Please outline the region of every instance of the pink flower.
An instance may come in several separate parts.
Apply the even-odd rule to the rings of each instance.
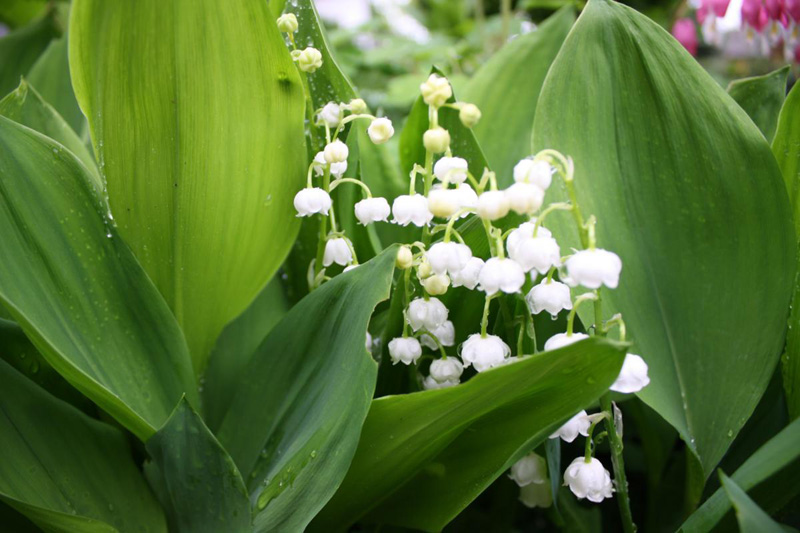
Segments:
[[[672,34],[678,42],[686,48],[693,56],[697,54],[698,46],[698,41],[696,28],[694,22],[689,18],[681,18],[675,22],[672,28]]]
[[[767,14],[761,0],[743,0],[741,11],[743,21],[757,31],[761,31],[767,22]]]
[[[765,0],[764,4],[767,13],[770,19],[775,20],[780,20],[783,8],[781,0]]]
[[[710,10],[718,17],[724,17],[730,3],[730,0],[704,0],[703,4],[707,4]]]
[[[800,20],[800,0],[784,0],[784,7],[785,11],[792,19],[796,21]]]

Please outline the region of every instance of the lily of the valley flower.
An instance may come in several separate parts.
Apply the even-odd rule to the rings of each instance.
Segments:
[[[346,162],[349,155],[349,150],[346,144],[337,139],[326,145],[323,152],[325,161],[330,164],[337,163]]]
[[[385,198],[377,197],[364,199],[355,204],[354,209],[355,214],[360,223],[365,226],[373,222],[381,221],[386,222],[390,213],[390,206]]]
[[[440,382],[436,380],[431,376],[426,376],[423,381],[423,390],[434,390],[448,388],[456,386],[461,382],[458,380],[446,380]]]
[[[428,208],[428,201],[426,197],[418,194],[412,195],[403,195],[396,197],[392,205],[393,222],[406,227],[410,223],[418,226],[424,226],[431,222],[433,215]]]
[[[617,254],[603,249],[590,249],[577,252],[566,260],[566,265],[568,277],[567,282],[573,286],[580,285],[589,289],[598,289],[603,285],[614,290],[618,285],[622,264],[621,260]]]
[[[510,355],[510,348],[504,343],[500,337],[493,335],[488,335],[484,337],[479,334],[473,334],[462,344],[461,355],[465,367],[473,365],[478,372],[482,372],[491,368],[502,365]]]
[[[463,286],[472,291],[478,285],[480,273],[485,264],[483,260],[479,258],[473,257],[468,260],[465,267],[460,271],[452,276],[453,287],[458,287]]]
[[[542,205],[544,198],[544,191],[539,186],[524,182],[516,182],[504,191],[509,203],[510,210],[522,215],[529,215],[535,213]]]
[[[431,107],[438,108],[445,104],[453,95],[452,89],[448,80],[436,74],[431,74],[427,80],[420,85],[420,90],[422,94],[424,102]]]
[[[295,195],[294,200],[294,206],[298,213],[297,217],[304,217],[319,213],[327,215],[332,203],[330,196],[327,192],[320,188],[304,188]]]
[[[525,275],[521,266],[511,259],[499,258],[495,258],[488,259],[480,272],[479,277],[480,289],[488,295],[492,295],[500,291],[509,294],[518,293],[525,281]]]
[[[394,129],[391,120],[387,118],[377,118],[373,120],[368,128],[368,134],[371,140],[375,144],[382,144],[387,142],[394,134]]]
[[[298,29],[299,25],[296,16],[292,13],[287,13],[280,16],[277,20],[277,25],[280,32],[287,33],[295,33]]]
[[[587,499],[592,502],[597,503],[602,502],[604,499],[612,497],[613,489],[609,471],[605,469],[600,461],[595,458],[590,458],[588,463],[584,457],[577,457],[567,468],[564,475],[564,485],[569,486],[570,490],[580,499]]]
[[[427,130],[423,135],[423,144],[426,150],[434,154],[437,154],[446,152],[450,145],[451,138],[449,132],[445,129],[441,127],[438,127]]]
[[[476,105],[469,103],[463,105],[459,111],[459,118],[463,125],[469,128],[474,127],[480,121],[482,114],[480,110]]]
[[[509,245],[507,246],[510,257],[520,264],[524,271],[528,272],[534,269],[541,274],[547,273],[551,268],[560,266],[560,248],[557,242],[553,237],[544,235],[540,236],[537,231],[537,236],[514,241],[514,246]]]
[[[544,348],[546,352],[567,346],[584,339],[588,338],[588,335],[581,333],[574,333],[570,334],[566,333],[562,333],[551,336],[545,343]]]
[[[644,360],[638,355],[634,354],[627,354],[624,361],[619,375],[613,384],[611,385],[610,390],[622,393],[634,393],[640,391],[650,383],[650,379],[648,373],[648,366]]]
[[[455,331],[452,321],[447,320],[437,328],[430,331],[436,338],[442,346],[453,346],[455,339]],[[435,340],[428,334],[422,334],[420,338],[421,343],[432,350],[437,350],[438,346]]]
[[[523,487],[530,484],[540,484],[544,483],[548,480],[547,469],[547,465],[545,459],[536,453],[532,452],[518,460],[511,468],[509,477],[516,482],[518,486]]]
[[[461,207],[461,196],[458,190],[439,187],[433,187],[428,194],[428,207],[430,211],[435,217],[448,218],[457,212]]]
[[[450,278],[444,274],[435,274],[421,280],[421,284],[427,293],[433,296],[439,296],[446,293],[450,285]]]
[[[508,199],[503,191],[487,191],[478,196],[477,213],[481,219],[493,221],[504,217],[508,214],[510,207]]]
[[[532,288],[526,296],[526,301],[532,313],[537,314],[543,311],[549,312],[553,316],[557,315],[560,311],[572,309],[572,303],[570,295],[570,288],[563,283],[546,279],[545,278],[542,282]]]
[[[420,344],[417,339],[408,337],[399,337],[391,340],[388,345],[389,353],[394,365],[400,362],[406,365],[410,365],[416,363],[422,353]]]
[[[404,270],[410,268],[413,264],[413,254],[411,250],[408,246],[401,246],[398,250],[395,263],[398,269]]]
[[[418,298],[409,303],[406,315],[409,324],[414,331],[424,328],[430,331],[434,331],[447,321],[448,315],[448,310],[441,301],[436,298],[430,298],[427,300]]]
[[[453,381],[458,382],[463,372],[463,365],[456,357],[448,357],[444,359],[437,359],[432,362],[429,371],[430,376],[438,382],[441,383],[448,381]]]
[[[330,102],[323,107],[318,115],[319,119],[332,128],[337,127],[343,118],[343,111],[339,104],[334,102]]]
[[[326,241],[323,259],[323,265],[326,267],[335,263],[342,266],[345,266],[351,263],[353,259],[351,245],[349,240],[345,238],[333,238]]]
[[[317,176],[321,176],[324,172],[325,168],[328,164],[325,158],[324,152],[320,150],[316,155],[313,163],[314,171]],[[337,163],[329,164],[331,176],[339,177],[345,173],[347,169],[347,160]]]
[[[312,47],[308,47],[301,51],[299,50],[292,52],[292,56],[301,70],[308,73],[312,73],[322,66],[322,53],[317,49]]]
[[[513,176],[516,183],[526,183],[535,185],[545,190],[549,187],[552,181],[553,168],[546,161],[529,159],[523,159],[516,164],[513,170]]]
[[[549,508],[553,502],[552,492],[549,481],[549,480],[544,483],[538,484],[533,483],[520,488],[520,494],[519,499],[522,504],[529,508]]]
[[[469,261],[472,257],[472,253],[470,248],[464,244],[453,242],[438,242],[430,247],[426,253],[426,257],[433,271],[437,274],[446,274],[455,275],[464,269]]]
[[[554,433],[548,438],[553,439],[560,438],[566,442],[569,443],[573,442],[579,434],[583,436],[588,436],[588,430],[592,423],[592,419],[588,415],[585,410],[581,410],[564,424]]]
[[[433,168],[434,176],[441,181],[456,184],[462,184],[467,178],[468,164],[465,159],[458,157],[441,157],[436,163]]]

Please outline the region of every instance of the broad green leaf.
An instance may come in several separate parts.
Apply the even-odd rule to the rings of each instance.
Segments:
[[[252,530],[248,494],[241,476],[233,461],[198,415],[183,398],[163,427],[146,442],[146,449],[153,462],[146,469],[148,476],[157,476],[155,482],[161,484],[167,497],[163,502],[170,518],[170,530],[181,533],[219,532],[244,533]]]
[[[785,530],[766,513],[749,497],[745,491],[721,471],[719,473],[722,486],[735,510],[741,533],[785,533]]]
[[[92,184],[98,192],[102,194],[103,186],[102,181],[93,158],[88,149],[69,125],[48,102],[43,99],[33,86],[23,80],[17,89],[9,94],[0,101],[0,114],[18,123],[35,130],[40,133],[61,144],[75,155],[86,167],[89,172]]]
[[[284,260],[299,228],[291,200],[304,181],[303,93],[298,74],[282,41],[265,0],[176,0],[165,10],[163,1],[109,2],[102,0],[77,0],[73,3],[70,26],[70,64],[75,94],[88,119],[97,158],[106,180],[111,210],[122,235],[169,304],[184,331],[198,376],[203,371],[210,351],[223,327],[247,308]]]
[[[167,305],[106,217],[106,208],[93,189],[86,168],[62,146],[28,128],[0,116],[0,235],[0,300],[49,364],[74,386],[143,440],[164,423],[183,393],[196,405],[197,397],[189,355],[180,330]]]
[[[728,94],[744,109],[763,134],[768,141],[772,141],[776,132],[778,117],[786,95],[786,85],[790,67],[786,66],[769,74],[737,80],[730,83],[727,89]]]
[[[610,0],[590,0],[551,68],[540,96],[533,136],[535,151],[550,147],[574,158],[578,202],[585,216],[596,215],[598,245],[619,254],[624,264],[619,289],[603,292],[605,317],[621,311],[640,353],[648,363],[651,384],[638,395],[677,429],[702,467],[699,479],[708,477],[754,409],[769,382],[782,348],[794,268],[795,242],[788,205],[778,169],[767,142],[747,116],[669,34],[645,16]],[[564,251],[579,245],[571,215],[562,212],[547,219]],[[548,192],[548,201],[567,197],[559,181]],[[588,308],[580,315],[587,326],[595,320]]]
[[[47,0],[4,0],[0,6],[0,21],[10,27],[14,28],[27,23],[39,15],[43,12],[47,4]]]
[[[482,113],[481,121],[473,128],[492,169],[497,173],[499,183],[505,187],[513,182],[513,167],[520,160],[530,155],[532,130],[539,94],[549,68],[575,20],[574,8],[567,6],[552,15],[533,32],[518,37],[506,45],[479,69],[463,91],[463,99],[478,106]]]
[[[365,349],[366,332],[370,316],[378,303],[388,298],[397,248],[393,246],[369,262],[324,284],[298,303],[270,333],[251,360],[238,385],[238,390],[218,433],[220,441],[230,453],[245,478],[255,510],[256,531],[301,531],[333,494],[343,478],[353,456],[374,389],[377,366]]]
[[[86,127],[86,120],[81,111],[73,91],[69,69],[68,47],[67,36],[53,40],[31,69],[27,76],[28,81],[39,91],[43,99],[53,106],[70,126],[76,134],[82,135]]]
[[[381,398],[373,401],[353,463],[341,487],[313,524],[318,532],[344,529],[366,514],[365,521],[388,524],[429,531],[439,531],[521,456],[529,452],[549,436],[558,425],[599,398],[618,375],[624,353],[624,346],[595,337],[557,351],[538,354],[509,365],[476,375],[464,384],[454,388]]]
[[[3,460],[0,464],[0,499],[25,515],[45,531],[63,531],[111,532],[118,531],[167,532],[164,515],[133,461],[125,436],[117,429],[88,417],[73,407],[49,395],[4,362],[0,361],[0,447],[3,451]]]
[[[797,445],[800,440],[800,420],[795,420],[752,455],[731,477],[742,489],[747,491],[765,481],[800,458],[800,449]],[[680,531],[686,533],[701,533],[709,531],[720,521],[731,506],[723,488],[720,488],[696,511],[681,526]]]
[[[26,75],[52,39],[57,37],[57,32],[52,15],[48,14],[28,25],[15,30],[4,37],[0,38],[0,97],[4,96],[15,88],[20,82],[20,78]]]
[[[227,326],[219,337],[209,360],[209,365],[205,374],[203,390],[204,421],[213,432],[217,430],[237,390],[240,377],[255,351],[272,329],[289,310],[289,304],[279,279],[276,277],[266,286],[248,309]]]

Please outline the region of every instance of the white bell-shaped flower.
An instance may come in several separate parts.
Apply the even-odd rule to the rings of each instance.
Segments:
[[[349,240],[345,238],[333,238],[326,241],[324,252],[323,261],[323,265],[327,267],[334,263],[343,266],[345,266],[352,262],[353,259],[351,245]]]
[[[479,258],[473,257],[468,260],[464,268],[460,271],[452,275],[452,283],[453,287],[458,287],[463,286],[472,291],[478,285],[480,273],[485,264],[483,260]]]
[[[454,242],[438,242],[431,246],[425,253],[427,259],[433,271],[437,274],[446,274],[455,275],[465,268],[468,262],[472,257],[471,249],[467,245]]]
[[[522,215],[529,215],[535,213],[541,206],[543,202],[545,193],[543,189],[535,185],[524,182],[517,182],[507,188],[504,192],[508,202],[510,210]]]
[[[432,362],[429,371],[430,376],[437,381],[441,383],[447,381],[454,381],[458,382],[463,372],[463,365],[456,357],[448,357],[443,359],[437,359]]]
[[[526,183],[535,185],[545,190],[550,186],[552,179],[553,169],[550,164],[545,161],[526,158],[518,162],[513,169],[513,176],[516,183]]]
[[[394,134],[394,129],[390,119],[383,117],[381,118],[377,118],[373,120],[368,128],[368,134],[371,140],[375,144],[382,144],[387,142]]]
[[[546,351],[552,351],[567,346],[584,339],[588,338],[588,335],[581,333],[573,333],[569,335],[566,333],[561,333],[552,336],[545,342],[544,349]]]
[[[447,321],[448,315],[448,310],[441,301],[436,298],[430,298],[426,300],[422,298],[417,298],[410,303],[406,313],[406,317],[410,326],[415,331],[424,328],[430,331],[434,331]]]
[[[350,101],[348,105],[342,106],[349,110],[354,114],[361,114],[367,112],[367,104],[363,99],[359,98],[355,98]]]
[[[567,282],[573,286],[580,285],[589,289],[598,289],[603,285],[614,290],[618,285],[622,264],[621,260],[617,254],[603,249],[580,250],[566,260],[566,265],[568,277]]]
[[[477,210],[477,214],[481,219],[493,221],[505,217],[508,213],[510,208],[508,199],[503,191],[488,191],[483,193],[478,197]]]
[[[445,104],[453,95],[452,89],[447,79],[436,74],[431,74],[427,80],[419,86],[424,101],[427,105],[438,108]]]
[[[564,485],[568,486],[575,496],[581,499],[585,498],[592,502],[597,503],[602,502],[604,499],[612,497],[613,489],[609,471],[605,469],[600,461],[595,458],[591,458],[587,463],[584,457],[577,457],[567,468],[564,475]]]
[[[458,157],[441,157],[436,163],[433,168],[434,175],[439,181],[457,184],[461,184],[467,179],[468,163],[465,159]]]
[[[548,311],[554,318],[561,310],[568,310],[572,309],[572,302],[570,293],[570,289],[566,284],[559,282],[545,279],[532,288],[526,296],[526,301],[532,314],[537,314],[543,311]]]
[[[518,292],[521,288],[525,281],[525,275],[521,266],[512,259],[500,258],[495,258],[488,259],[480,272],[479,277],[480,289],[488,295],[492,295],[499,291],[509,294]]]
[[[324,156],[324,152],[320,151],[315,156],[313,164],[314,171],[317,176],[321,176],[324,172],[325,168],[328,164]],[[339,163],[334,163],[329,165],[331,175],[338,177],[342,176],[347,170],[347,160]]]
[[[515,246],[508,246],[509,256],[517,262],[518,262],[525,272],[535,270],[541,274],[547,273],[551,267],[556,267],[560,266],[560,248],[556,240],[550,236],[539,236],[537,231],[537,237],[528,238],[515,243]]]
[[[439,187],[433,187],[428,194],[428,209],[435,217],[448,218],[457,212],[460,208],[461,199],[460,195],[456,189],[451,189]]]
[[[461,347],[461,356],[465,367],[473,365],[478,372],[482,372],[491,368],[502,365],[506,359],[510,356],[510,348],[504,343],[500,337],[493,335],[488,335],[484,338],[479,334],[471,334]]]
[[[533,238],[533,235],[535,227],[535,220],[523,223],[517,228],[512,231],[507,238],[506,242],[509,252],[516,247],[525,240]],[[536,232],[536,237],[552,237],[552,233],[546,228],[540,225]]]
[[[303,71],[311,74],[321,67],[323,62],[321,52],[317,49],[312,47],[308,47],[303,50],[296,50],[291,53],[293,60],[297,62],[298,67]]]
[[[453,190],[457,193],[459,200],[458,200],[460,208],[471,208],[473,209],[477,207],[478,197],[475,191],[469,184],[464,183],[459,185]],[[461,218],[468,216],[468,213],[464,213]]]
[[[439,296],[446,293],[450,285],[450,278],[444,274],[434,274],[419,281],[427,293],[433,296]]]
[[[529,508],[549,508],[553,502],[552,492],[549,481],[539,484],[530,484],[520,488],[520,494],[519,499],[522,504]]]
[[[423,390],[432,390],[443,389],[453,387],[459,384],[461,382],[458,380],[448,380],[440,382],[435,380],[432,376],[426,376],[423,381]]]
[[[343,118],[343,111],[339,104],[333,102],[329,102],[323,107],[318,115],[319,120],[323,122],[332,128],[337,127]]]
[[[633,354],[627,354],[625,358],[619,375],[613,384],[611,385],[610,390],[626,394],[638,392],[649,384],[650,380],[648,373],[648,366],[644,360],[639,355]]]
[[[332,203],[330,196],[327,192],[320,188],[304,188],[295,195],[294,200],[294,206],[298,213],[297,217],[304,217],[319,213],[327,215]]]
[[[414,338],[406,337],[399,337],[391,340],[388,345],[390,357],[394,365],[400,362],[406,365],[414,364],[418,360],[422,353],[422,349],[418,340]]]
[[[430,223],[433,218],[433,214],[429,211],[427,197],[419,194],[412,195],[403,195],[396,197],[392,205],[393,222],[406,227],[410,223],[420,227],[424,226]]]
[[[455,332],[453,323],[448,320],[438,327],[430,331],[443,346],[452,346],[455,341]],[[428,334],[424,334],[419,337],[422,344],[432,350],[438,350],[438,346],[435,340]]]
[[[522,487],[531,484],[540,484],[544,483],[548,480],[547,469],[547,465],[545,459],[536,453],[532,452],[520,459],[511,466],[509,477],[516,482],[518,486]]]
[[[554,433],[548,438],[553,439],[560,438],[566,442],[569,443],[573,442],[579,434],[583,436],[588,436],[588,431],[592,423],[592,419],[588,415],[585,410],[581,410],[564,424]]]
[[[337,139],[326,145],[323,151],[324,158],[327,163],[331,164],[345,162],[347,161],[349,154],[349,150],[346,144]]]
[[[360,200],[355,204],[354,209],[355,215],[361,224],[365,226],[373,222],[381,221],[386,222],[391,211],[388,203],[385,198],[377,197]]]

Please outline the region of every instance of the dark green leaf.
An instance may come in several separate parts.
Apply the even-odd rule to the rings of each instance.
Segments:
[[[732,480],[721,471],[719,473],[722,486],[735,510],[741,533],[785,533],[784,529],[777,523],[773,520]]]
[[[49,14],[26,26],[12,32],[0,39],[0,97],[4,96],[15,88],[20,82],[20,78],[26,75],[53,38],[57,37],[57,30],[52,16]]]
[[[778,117],[786,95],[786,85],[790,67],[786,66],[781,69],[765,75],[736,80],[730,83],[727,89],[729,94],[747,113],[770,143],[774,137],[778,121]]]

